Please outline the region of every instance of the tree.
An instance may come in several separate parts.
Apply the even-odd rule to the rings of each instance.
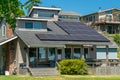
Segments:
[[[117,33],[114,37],[114,40],[119,47],[120,47],[120,35],[118,34]]]
[[[23,5],[24,8],[25,6],[25,10],[26,8],[29,12],[32,7],[33,6],[38,6],[41,2],[41,0],[27,0]]]
[[[20,16],[24,15],[24,11],[22,10],[21,10],[20,6],[20,2],[17,0],[1,0],[0,3],[0,22],[4,17],[6,21],[10,26],[11,24],[11,28],[14,29],[15,29],[16,25],[16,18]]]

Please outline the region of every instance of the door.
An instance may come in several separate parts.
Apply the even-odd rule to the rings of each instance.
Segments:
[[[35,66],[37,63],[37,57],[36,48],[30,48],[29,51],[29,58],[30,66]]]
[[[39,58],[37,59],[39,59],[39,63],[42,63],[47,61],[47,59],[46,48],[39,48],[38,54]]]
[[[88,48],[84,48],[84,58],[87,59],[89,57],[88,52]]]
[[[112,31],[112,26],[108,26],[108,31],[106,31],[110,34],[114,33]]]
[[[62,49],[57,49],[57,60],[62,60]]]
[[[71,57],[71,48],[65,48],[65,59],[70,59]]]

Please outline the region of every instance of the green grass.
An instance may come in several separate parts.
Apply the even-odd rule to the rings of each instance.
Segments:
[[[94,76],[86,75],[88,76],[83,76],[77,75],[79,76],[75,75],[63,75],[61,76],[35,76],[37,77],[29,76],[0,76],[0,80],[120,80],[120,76]]]

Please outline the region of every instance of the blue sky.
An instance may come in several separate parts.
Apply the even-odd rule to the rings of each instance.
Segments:
[[[73,11],[83,15],[88,14],[90,13],[99,11],[99,7],[101,7],[102,11],[103,10],[111,8],[120,8],[120,0],[41,0],[42,2],[43,3],[39,5],[41,6],[45,6],[49,7],[53,5],[59,7],[61,7],[63,11]],[[21,2],[24,2],[26,0],[21,0]]]

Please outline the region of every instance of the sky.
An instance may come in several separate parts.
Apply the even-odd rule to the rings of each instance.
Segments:
[[[84,15],[95,12],[99,11],[100,6],[102,11],[103,10],[111,8],[120,8],[120,0],[40,0],[43,2],[39,5],[42,6],[44,6],[49,7],[53,5],[57,7],[59,7],[63,10],[61,11],[73,11],[78,13],[82,15]],[[25,0],[19,0],[23,3]]]

